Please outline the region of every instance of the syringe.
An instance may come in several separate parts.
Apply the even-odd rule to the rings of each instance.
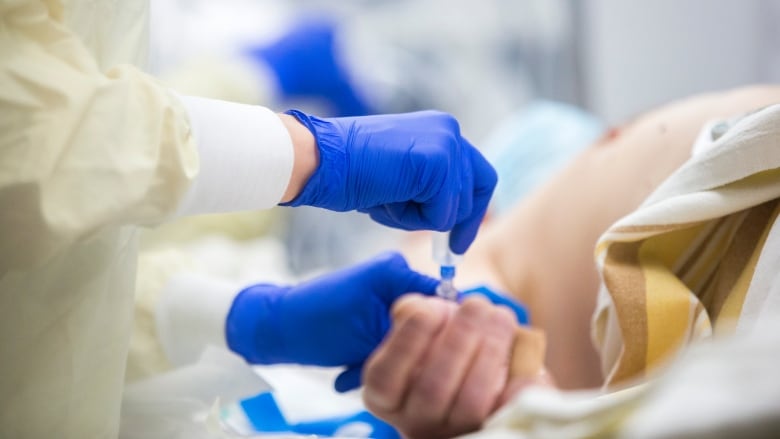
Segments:
[[[436,290],[436,294],[441,297],[450,300],[456,301],[458,293],[453,284],[453,280],[455,275],[455,267],[462,257],[453,253],[450,248],[449,243],[449,232],[433,232],[433,255],[434,261],[440,265],[440,272],[441,280]]]

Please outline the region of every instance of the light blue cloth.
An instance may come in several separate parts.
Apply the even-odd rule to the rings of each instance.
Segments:
[[[512,114],[503,120],[481,146],[482,150],[498,172],[499,180],[492,200],[495,211],[499,214],[508,209],[562,167],[575,155],[594,141],[604,132],[605,126],[598,118],[577,107],[567,104],[550,101],[535,101],[526,107]]]

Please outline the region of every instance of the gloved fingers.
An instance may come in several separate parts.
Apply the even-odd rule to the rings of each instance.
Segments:
[[[482,220],[487,210],[489,203],[497,182],[497,175],[495,170],[479,151],[472,147],[470,151],[472,159],[472,166],[474,179],[473,198],[473,208],[470,215],[454,226],[450,235],[450,246],[453,252],[460,254],[464,253],[474,240]]]
[[[334,385],[335,390],[340,393],[344,393],[360,387],[361,383],[361,378],[363,367],[363,363],[347,367],[347,369],[340,373],[335,380]]]
[[[405,211],[401,221],[408,224],[418,224],[417,229],[423,229],[439,231],[443,232],[451,230],[457,221],[459,205],[460,187],[459,177],[455,178],[454,177],[443,184],[441,190],[432,197],[418,203],[418,209],[412,209]]]
[[[482,205],[490,200],[475,199],[475,208],[470,215],[460,222],[454,225],[451,231],[449,244],[452,251],[457,254],[463,254],[468,249],[475,239],[487,209],[487,205]]]
[[[284,349],[285,333],[280,319],[279,312],[284,297],[291,288],[267,284],[256,284],[244,288],[234,299],[225,323],[225,336],[227,344],[232,351],[242,356],[249,364],[269,364],[289,361],[288,353]],[[259,338],[255,336],[259,331],[268,336]]]
[[[407,293],[418,293],[429,296],[434,295],[439,281],[433,278],[415,271],[409,267],[404,257],[399,252],[389,252],[374,258],[375,268],[381,271],[371,277],[374,282],[374,288],[389,307],[399,297]]]
[[[431,296],[435,295],[436,288],[439,284],[439,280],[426,275],[415,272],[410,270],[408,280],[408,284],[405,288],[397,290],[391,301],[393,301],[402,295],[408,293],[419,293],[427,296]]]
[[[428,205],[424,205],[413,202],[397,202],[395,203],[389,203],[379,206],[362,209],[358,210],[369,214],[374,221],[380,224],[403,230],[411,231],[416,230],[429,230],[446,231],[451,229],[456,220],[456,216],[457,204],[451,204],[446,208],[446,212],[442,215],[435,215],[442,217],[441,221],[435,219],[431,219],[431,213],[434,210]],[[452,197],[445,197],[448,201]]]
[[[419,210],[422,219],[428,226],[423,228],[444,232],[451,230],[455,225],[459,217],[462,192],[464,185],[462,179],[462,167],[458,165],[461,163],[460,154],[456,154],[451,160],[440,162],[440,165],[450,167],[445,180],[438,192],[428,199],[416,200],[422,204]]]
[[[462,170],[460,164],[462,160],[462,148],[456,137],[452,136],[452,129],[458,129],[456,124],[454,128],[449,128],[445,137],[437,137],[425,144],[415,149],[411,157],[411,168],[415,169],[414,176],[417,182],[416,187],[418,192],[411,198],[409,203],[418,208],[403,212],[403,218],[399,218],[402,222],[418,224],[417,229],[425,229],[441,231],[448,231],[453,227],[457,219],[458,209],[462,183]]]
[[[365,209],[358,210],[368,213],[373,220],[380,224],[408,231],[421,229],[421,215],[419,211],[420,206],[414,203],[406,202],[399,202],[395,203],[390,203]]]
[[[474,207],[473,201],[474,189],[474,177],[470,159],[466,162],[459,162],[461,165],[460,192],[457,201],[458,201],[458,205],[456,222],[469,217]],[[468,151],[465,157],[469,156]]]

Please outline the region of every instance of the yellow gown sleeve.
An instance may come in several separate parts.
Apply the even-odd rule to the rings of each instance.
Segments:
[[[40,2],[3,2],[0,7],[0,213],[0,247],[14,250],[0,253],[0,272],[26,267],[41,262],[58,250],[107,226],[156,223],[174,212],[198,170],[198,154],[185,111],[177,99],[151,77],[129,65],[120,65],[104,72],[78,38],[57,19],[57,13]]]

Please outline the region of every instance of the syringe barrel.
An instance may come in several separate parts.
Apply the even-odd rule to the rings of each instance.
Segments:
[[[436,263],[441,266],[454,266],[460,262],[463,257],[452,252],[449,246],[449,232],[433,232],[432,236],[433,240],[432,251],[433,258]]]

